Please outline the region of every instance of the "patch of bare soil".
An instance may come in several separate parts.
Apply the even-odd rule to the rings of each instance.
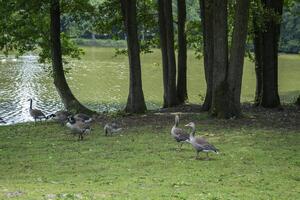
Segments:
[[[254,127],[262,128],[281,129],[300,132],[300,107],[295,105],[284,105],[279,109],[270,109],[259,107],[255,107],[250,104],[243,104],[242,109],[243,116],[241,118],[231,119],[217,119],[209,116],[209,113],[201,111],[201,105],[189,104],[181,106],[150,111],[145,114],[137,115],[125,115],[112,117],[107,115],[98,115],[96,122],[103,126],[109,122],[115,122],[123,127],[152,126],[156,128],[161,128],[167,126],[173,127],[175,114],[179,114],[181,123],[182,124],[192,121],[205,127],[224,128],[231,128]]]

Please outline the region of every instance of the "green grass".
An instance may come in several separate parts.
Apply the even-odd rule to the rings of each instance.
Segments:
[[[64,127],[51,123],[40,123],[36,125],[29,123],[17,125],[0,127],[0,199],[6,199],[9,192],[21,191],[22,195],[12,199],[47,199],[52,195],[56,195],[57,199],[201,199],[231,199],[300,199],[300,165],[299,144],[300,138],[299,131],[279,129],[253,127],[229,128],[219,128],[212,124],[203,125],[200,131],[205,130],[208,140],[220,149],[221,155],[211,155],[211,161],[194,159],[195,153],[189,144],[184,145],[182,151],[175,150],[177,143],[171,139],[169,133],[170,125],[160,128],[153,126],[132,127],[125,130],[122,134],[111,137],[105,137],[100,127],[96,125],[92,134],[80,142]],[[201,115],[194,116],[194,119],[202,119],[206,117]]]

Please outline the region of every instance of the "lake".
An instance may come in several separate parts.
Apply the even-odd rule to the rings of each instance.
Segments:
[[[127,98],[129,86],[128,85],[128,58],[125,56],[120,56],[114,57],[114,48],[84,47],[85,53],[81,60],[72,60],[65,66],[69,69],[66,75],[69,84],[75,96],[84,104],[90,108],[100,112],[113,111],[119,110],[124,108]],[[47,115],[63,108],[49,72],[49,65],[38,64],[38,57],[33,55],[27,55],[16,58],[12,56],[6,57],[0,54],[0,116],[10,123],[23,122],[32,120],[28,112],[29,104],[28,98],[33,98],[33,107],[43,110]],[[161,107],[163,90],[162,81],[162,69],[160,51],[156,49],[152,54],[141,55],[142,63],[142,69],[143,89],[148,109],[155,109]],[[280,55],[279,60],[279,91],[282,102],[287,103],[292,103],[300,92],[300,55]],[[198,104],[202,102],[205,95],[205,83],[203,69],[203,61],[195,59],[193,51],[188,51],[188,90],[189,102]],[[242,89],[242,102],[252,102],[254,98],[255,88],[255,77],[254,64],[245,58],[245,64]]]

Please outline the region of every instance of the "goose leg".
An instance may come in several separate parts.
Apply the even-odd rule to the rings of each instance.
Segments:
[[[196,151],[196,158],[194,159],[199,160],[200,159],[199,152],[200,151]]]
[[[183,143],[181,141],[179,144],[179,150],[183,149],[182,148]]]
[[[208,152],[206,152],[206,160],[209,160],[210,159],[208,155]]]

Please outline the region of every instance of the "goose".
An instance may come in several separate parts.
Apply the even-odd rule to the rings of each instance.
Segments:
[[[35,109],[32,108],[32,100],[31,98],[27,101],[30,101],[30,105],[29,112],[32,118],[33,116],[35,122],[38,118],[40,120],[44,118],[44,119],[48,119],[47,118],[43,112],[41,110]]]
[[[122,130],[122,128],[118,127],[116,123],[107,123],[104,127],[105,136],[108,136],[108,134],[113,135],[111,134],[116,133]]]
[[[189,140],[187,140],[185,141],[189,143],[195,148],[196,152],[196,159],[200,159],[199,154],[201,152],[205,152],[206,154],[206,159],[209,159],[208,154],[209,152],[213,152],[217,154],[219,153],[219,151],[216,147],[211,144],[208,143],[204,138],[197,136],[195,138],[195,125],[193,122],[189,122],[191,123],[184,125],[192,128],[192,132],[190,133]]]
[[[70,116],[68,118],[68,122],[66,124],[67,127],[70,128],[72,132],[79,134],[79,140],[83,140],[83,135],[86,134],[90,133],[91,129],[89,125],[89,124],[86,123],[80,120],[76,120],[74,117]]]
[[[68,121],[68,117],[72,115],[71,113],[67,111],[61,110],[62,111],[58,111],[53,114],[51,114],[46,118],[51,118],[55,120],[57,122],[61,123],[63,125]]]
[[[185,141],[189,140],[189,134],[187,132],[180,128],[178,128],[179,121],[179,117],[177,114],[175,117],[175,123],[171,130],[171,136],[180,144],[179,149],[181,149],[183,142],[187,142]]]
[[[0,117],[0,124],[6,124],[6,123],[3,118]]]
[[[75,115],[74,114],[74,119],[77,121],[81,121],[87,123],[89,123],[93,121],[93,120],[90,116],[83,113],[79,113]]]

